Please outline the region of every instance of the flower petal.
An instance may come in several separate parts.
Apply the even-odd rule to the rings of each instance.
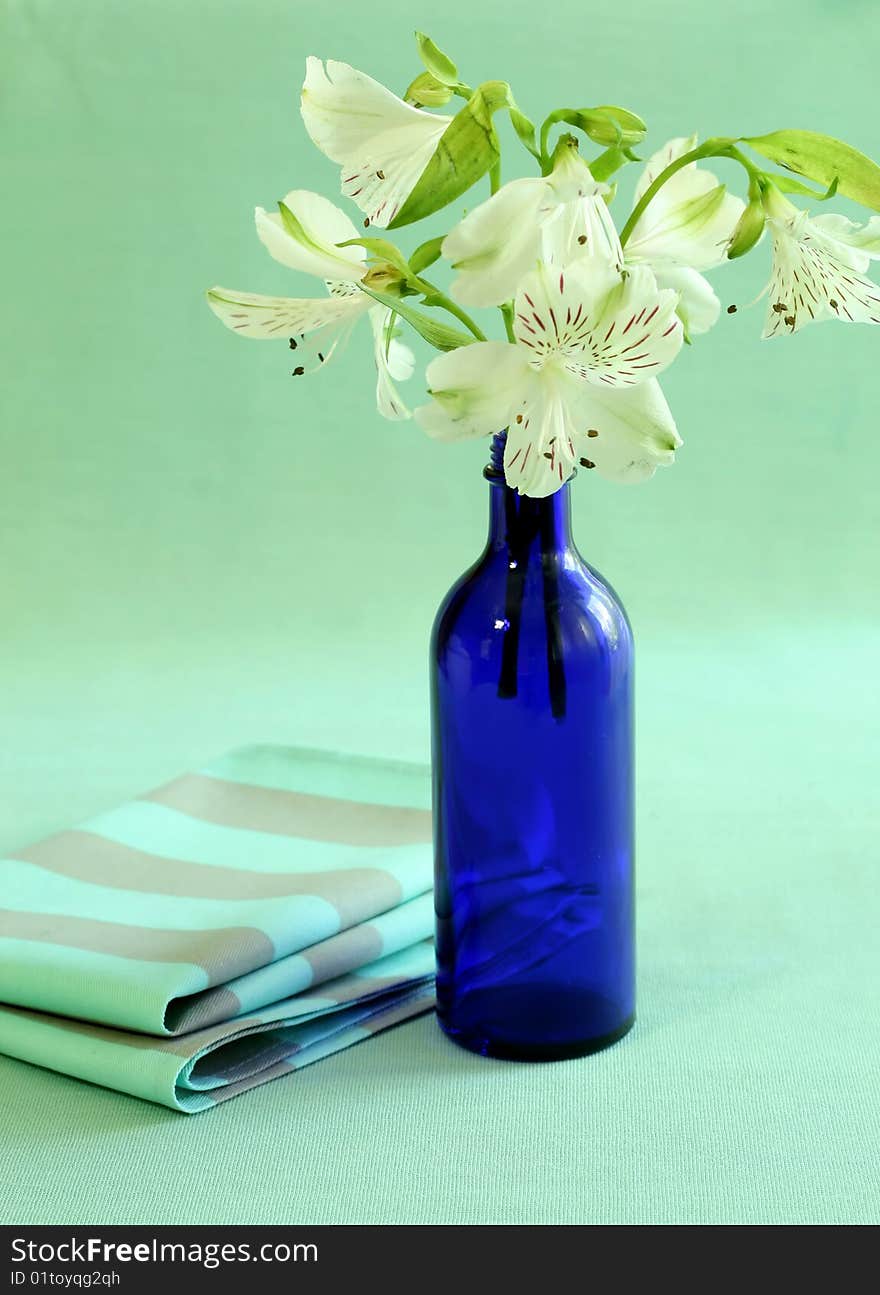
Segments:
[[[718,265],[725,259],[727,246],[744,209],[743,202],[720,185],[712,172],[690,163],[672,176],[661,186],[636,224],[626,246],[626,258],[629,263],[677,265],[702,270]],[[697,136],[672,139],[650,158],[637,185],[635,199],[639,200],[654,180],[670,163],[696,147]]]
[[[813,224],[801,211],[796,219],[788,223],[773,219],[768,222],[773,242],[773,260],[769,285],[768,308],[762,338],[768,338],[796,332],[811,322],[833,318],[849,322],[880,324],[880,287],[852,267],[848,255],[845,259],[836,253],[838,245],[822,234],[816,239],[811,233]]]
[[[556,492],[570,478],[575,466],[576,456],[575,445],[577,426],[574,408],[568,400],[565,388],[571,384],[540,380],[536,374],[525,394],[518,413],[509,424],[504,456],[505,479],[509,487],[531,497],[542,498]]]
[[[363,294],[339,296],[316,299],[296,299],[253,294],[216,286],[208,291],[208,303],[215,314],[231,329],[249,337],[282,340],[292,334],[302,334],[357,317],[369,308],[370,299]]]
[[[656,268],[655,275],[658,287],[672,289],[679,294],[677,313],[683,324],[687,336],[692,337],[706,332],[714,326],[720,315],[720,301],[708,281],[696,270],[683,267]]]
[[[376,398],[379,412],[385,418],[394,421],[406,420],[412,416],[396,389],[395,382],[408,380],[414,371],[415,357],[409,347],[399,341],[393,331],[393,311],[378,305],[370,310],[369,315],[374,337],[374,356],[377,372]]]
[[[811,234],[815,240],[817,230],[820,237],[829,239],[837,246],[833,249],[842,261],[847,261],[860,272],[866,270],[870,260],[880,258],[880,216],[873,216],[863,225],[858,225],[839,213],[829,213],[811,217],[810,224]]]
[[[673,464],[675,451],[682,443],[667,403],[658,382],[653,379],[637,387],[621,390],[593,388],[585,389],[577,411],[580,429],[575,441],[578,458],[585,467],[592,464],[603,477],[622,483],[633,483],[650,478],[658,466]]]
[[[531,386],[527,358],[520,348],[506,342],[476,342],[440,355],[429,364],[426,375],[432,402],[415,410],[415,419],[426,433],[441,440],[452,440],[489,435],[503,429]]]
[[[365,248],[357,246],[340,248],[334,245],[358,237],[358,231],[344,212],[322,195],[305,190],[293,190],[282,200],[302,230],[302,237],[298,238],[288,231],[279,213],[268,213],[261,207],[256,208],[255,219],[258,236],[273,258],[286,266],[327,279],[358,281],[366,274]]]
[[[601,196],[583,196],[559,205],[544,223],[542,229],[542,260],[546,263],[565,267],[575,260],[587,256],[597,257],[618,268],[624,263],[618,234],[606,202]]]
[[[473,209],[444,239],[441,251],[458,273],[451,286],[452,296],[461,304],[482,307],[498,305],[512,298],[521,279],[534,265],[540,253],[541,235],[539,211],[550,195],[546,180],[535,177],[511,181],[504,185],[490,198]]]
[[[208,291],[208,302],[213,312],[232,330],[245,337],[275,340],[288,340],[291,349],[297,352],[293,367],[306,373],[321,367],[342,347],[356,321],[369,307],[370,299],[361,293],[317,299],[296,299],[272,297],[215,287]]]
[[[415,108],[365,74],[344,63],[309,57],[300,108],[307,131],[319,150],[342,167],[342,192],[354,200],[372,224],[385,228],[396,215],[423,172],[451,118]]]
[[[744,209],[744,204],[739,198],[727,192],[725,186],[717,184],[709,173],[694,169],[693,175],[703,177],[709,184],[691,197],[673,205],[664,205],[660,200],[663,188],[637,223],[625,248],[628,263],[690,267],[703,270],[719,265],[725,260],[728,245]],[[686,168],[679,174],[686,175],[691,168]]]
[[[657,177],[674,161],[691,151],[697,146],[698,136],[694,134],[688,137],[677,137],[669,140],[649,158],[637,182],[633,200],[637,203]],[[689,179],[683,181],[678,178],[696,170],[696,164],[691,164],[669,179],[661,188],[660,193],[669,193],[671,188],[675,201],[694,196],[692,173]]]
[[[572,376],[588,382],[612,386],[631,386],[655,376],[675,358],[683,340],[681,323],[676,315],[677,293],[658,289],[653,274],[645,267],[635,267],[622,278],[615,268],[600,258],[590,257],[576,262],[561,272],[542,266],[526,278],[516,298],[514,327],[518,343],[529,351],[533,368],[541,369],[553,364],[563,366]]]
[[[567,136],[567,147],[561,147],[552,170],[547,177],[547,181],[558,203],[566,203],[585,196],[593,197],[607,195],[610,191],[608,184],[595,180],[586,161],[580,155],[576,140],[572,136]]]

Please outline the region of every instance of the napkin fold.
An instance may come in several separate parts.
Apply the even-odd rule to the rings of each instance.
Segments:
[[[0,863],[0,1052],[187,1112],[203,1110],[250,1087],[302,1067],[433,1007],[432,862],[428,773],[423,767],[292,748],[249,746],[70,830],[19,850]]]

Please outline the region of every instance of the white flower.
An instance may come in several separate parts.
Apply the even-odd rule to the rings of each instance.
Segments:
[[[807,212],[797,208],[772,184],[765,192],[764,202],[773,250],[771,276],[768,285],[769,305],[762,337],[767,338],[797,331],[811,322],[832,318],[853,322],[880,324],[880,287],[864,275],[871,259],[880,259],[880,216],[874,216],[862,227],[837,214],[828,214],[810,218]]]
[[[522,278],[534,268],[536,261],[564,266],[585,255],[597,256],[618,266],[622,259],[618,236],[604,198],[609,186],[595,181],[587,165],[572,146],[563,146],[550,175],[514,180],[501,187],[493,196],[470,212],[443,240],[442,254],[458,272],[450,291],[458,303],[477,307],[498,305],[513,298]]]
[[[411,376],[415,364],[411,350],[398,341],[393,331],[393,312],[359,289],[368,272],[364,247],[355,246],[339,248],[334,245],[359,236],[348,217],[323,196],[303,190],[289,192],[283,202],[296,229],[296,236],[287,229],[282,216],[257,207],[255,214],[257,234],[274,259],[288,267],[322,277],[331,295],[319,299],[272,297],[215,287],[207,295],[212,310],[230,329],[247,338],[287,340],[295,355],[293,373],[299,375],[316,371],[344,347],[357,320],[367,314],[374,333],[374,354],[377,370],[377,405],[382,416],[396,421],[410,416],[394,384]]]
[[[679,312],[689,335],[705,332],[714,325],[720,312],[720,302],[708,282],[699,272],[716,267],[726,259],[727,246],[744,209],[743,201],[728,193],[711,172],[691,162],[665,181],[640,217],[625,246],[626,265],[650,265],[660,286],[675,288],[680,294]],[[636,187],[635,202],[639,200],[657,177],[668,165],[696,147],[697,136],[671,139],[649,159]]]
[[[682,327],[675,312],[676,293],[658,290],[651,271],[639,267],[623,277],[603,259],[591,256],[564,269],[541,266],[524,279],[516,296],[515,343],[479,342],[437,357],[427,369],[431,403],[416,410],[416,419],[428,434],[445,440],[483,436],[508,426],[504,463],[506,482],[523,494],[540,497],[554,493],[569,478],[577,462],[615,480],[632,481],[649,477],[658,465],[670,463],[681,442],[655,376],[672,361],[682,345]]]
[[[301,110],[306,129],[319,150],[342,167],[342,193],[353,199],[374,226],[387,227],[416,185],[452,118],[410,106],[375,80],[345,63],[327,60],[326,64],[311,55],[307,60],[306,76],[302,91]]]

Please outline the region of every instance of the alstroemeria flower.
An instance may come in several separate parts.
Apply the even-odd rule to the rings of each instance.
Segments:
[[[880,216],[874,216],[862,227],[838,214],[828,214],[811,217],[793,204],[772,184],[765,191],[764,204],[773,247],[771,277],[768,285],[769,303],[763,338],[794,332],[812,322],[831,318],[880,325],[880,287],[864,274],[871,260],[880,258]]]
[[[506,183],[489,199],[472,210],[443,240],[442,254],[458,273],[451,287],[452,296],[463,305],[480,307],[498,305],[513,298],[522,278],[539,262],[564,266],[587,254],[619,266],[622,260],[619,239],[603,195],[609,192],[608,186],[595,180],[574,146],[562,147],[552,172],[548,176],[519,179]]]
[[[377,370],[377,407],[387,419],[398,420],[411,417],[394,384],[410,377],[415,366],[412,352],[395,337],[392,312],[360,289],[359,284],[369,276],[364,247],[338,247],[334,245],[359,236],[347,215],[319,194],[301,190],[288,193],[283,202],[298,224],[301,236],[295,238],[285,226],[281,216],[258,207],[255,213],[257,234],[274,259],[287,267],[323,278],[330,295],[318,299],[273,297],[216,287],[208,291],[209,306],[228,328],[247,338],[287,340],[295,353],[293,373],[299,375],[315,371],[343,349],[355,324],[363,315],[369,318],[374,334],[374,354]]]
[[[353,200],[374,226],[387,227],[416,185],[452,118],[412,107],[375,80],[346,63],[307,57],[306,76],[302,91],[301,112],[307,130],[316,147],[342,168],[342,192]]]
[[[540,266],[523,280],[516,296],[515,342],[478,342],[441,355],[428,366],[427,376],[432,402],[416,410],[416,419],[428,434],[446,440],[484,436],[508,426],[504,463],[506,482],[523,494],[542,497],[557,491],[579,463],[618,481],[634,481],[650,476],[658,465],[670,463],[681,442],[655,376],[673,360],[682,345],[682,326],[675,312],[676,293],[658,289],[651,271],[639,267],[623,277],[605,260],[591,256],[564,269]]]
[[[700,272],[720,265],[726,258],[727,246],[744,209],[743,201],[729,193],[711,172],[691,163],[677,172],[663,184],[638,221],[624,248],[626,265],[649,265],[661,286],[673,288],[680,293],[679,312],[688,334],[700,334],[712,327],[720,314],[720,303],[712,288]],[[696,147],[697,136],[671,139],[648,160],[635,190],[635,202],[639,200],[656,178],[668,165]]]

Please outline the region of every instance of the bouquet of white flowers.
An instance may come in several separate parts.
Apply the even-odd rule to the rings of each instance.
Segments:
[[[619,170],[634,162],[647,126],[633,111],[614,106],[553,110],[538,130],[518,108],[507,82],[488,81],[473,89],[461,81],[456,66],[428,37],[416,35],[424,68],[401,98],[349,64],[308,58],[301,110],[307,131],[318,148],[341,167],[341,192],[362,210],[366,228],[395,229],[432,216],[488,175],[490,194],[447,233],[421,244],[408,259],[388,238],[360,234],[343,210],[319,194],[294,188],[272,213],[256,208],[257,234],[276,261],[324,280],[329,294],[316,298],[269,297],[217,287],[207,292],[211,308],[228,327],[246,337],[287,340],[294,354],[294,375],[313,373],[338,354],[362,314],[372,325],[379,411],[390,420],[411,417],[397,387],[415,370],[414,354],[399,338],[404,323],[442,353],[427,366],[428,402],[414,412],[425,432],[443,441],[507,431],[503,465],[508,486],[540,498],[559,490],[579,464],[621,482],[640,481],[671,461],[682,440],[657,379],[683,346],[716,324],[721,304],[703,274],[754,249],[768,231],[771,257],[764,338],[783,336],[822,319],[880,324],[880,289],[864,272],[880,252],[880,216],[858,226],[841,214],[810,215],[793,204],[788,194],[822,203],[837,193],[880,211],[880,167],[846,143],[820,134],[790,129],[750,138],[674,138],[647,159],[636,188],[634,206],[618,231],[611,213]],[[541,173],[501,184],[501,146],[492,118],[503,110]],[[711,158],[734,160],[745,172],[746,200],[733,196],[702,163]],[[505,337],[491,341],[468,309],[498,307]],[[456,273],[447,294],[424,274],[442,257]],[[454,117],[437,112],[456,96],[465,102]],[[767,173],[742,146],[784,170]],[[582,156],[580,140],[596,147],[595,157]]]

